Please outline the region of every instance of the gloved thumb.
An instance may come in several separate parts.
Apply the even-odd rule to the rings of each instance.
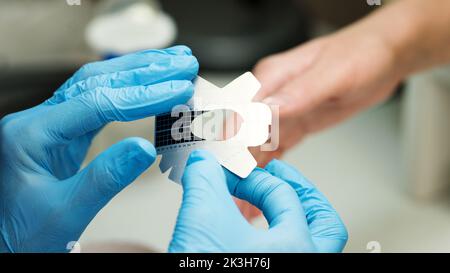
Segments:
[[[214,156],[209,152],[201,150],[196,150],[191,153],[187,161],[185,171],[182,178],[182,183],[184,191],[184,199],[188,198],[192,195],[199,197],[200,195],[204,198],[211,198],[214,196],[232,200],[228,190],[225,174],[223,169]]]
[[[65,182],[70,183],[69,189],[66,193],[66,199],[79,215],[73,217],[79,217],[78,221],[89,223],[92,218],[118,193],[132,182],[152,164],[156,157],[156,151],[152,144],[144,139],[135,137],[126,139],[112,146],[101,154],[83,170],[79,173]]]
[[[216,247],[211,245],[211,238],[217,236],[214,234],[221,234],[221,236],[227,236],[232,233],[228,230],[230,226],[229,215],[239,215],[238,209],[233,202],[227,186],[226,177],[223,169],[213,155],[206,151],[198,150],[191,153],[187,161],[182,179],[183,193],[183,201],[178,216],[173,238],[169,247],[169,252],[197,252],[206,249]],[[226,242],[233,241],[232,238],[218,238],[219,241],[223,240]]]

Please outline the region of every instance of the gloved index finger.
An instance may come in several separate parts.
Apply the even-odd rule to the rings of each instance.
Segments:
[[[144,67],[130,70],[112,72],[112,73],[97,75],[75,83],[65,89],[61,89],[54,93],[47,103],[52,105],[64,102],[98,87],[122,88],[141,85],[146,86],[172,80],[188,80],[190,81],[196,77],[198,70],[198,63],[195,57],[186,55],[167,58],[162,58]]]
[[[172,48],[162,49],[151,49],[129,54],[108,60],[93,62],[85,65],[79,70],[57,90],[57,92],[66,88],[80,81],[85,80],[90,77],[98,76],[99,75],[123,71],[131,70],[144,67],[149,65],[152,63],[160,61],[164,58],[172,59],[174,55],[192,55],[191,50],[185,46],[177,46]]]
[[[224,167],[222,167],[226,178],[228,188],[230,193],[236,192],[235,191],[238,184],[241,180],[242,179]]]
[[[234,196],[247,201],[259,208],[263,213],[267,220],[271,229],[272,228],[283,223],[290,225],[299,224],[307,225],[304,213],[299,201],[295,192],[288,184],[264,170],[257,167],[248,177],[235,183],[233,192],[231,192]]]

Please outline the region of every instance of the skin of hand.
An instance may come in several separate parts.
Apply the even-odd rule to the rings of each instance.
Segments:
[[[280,106],[279,150],[269,152],[262,152],[257,149],[252,149],[261,167],[275,157],[279,157],[288,149],[297,143],[307,135],[329,127],[355,114],[388,98],[401,80],[414,72],[450,61],[450,33],[448,29],[450,22],[450,1],[444,0],[423,1],[419,0],[401,0],[380,9],[369,16],[333,34],[319,38],[287,51],[264,58],[254,67],[254,74],[262,82],[262,88],[255,99]]]
[[[262,215],[262,213],[258,208],[254,206],[250,203],[244,200],[233,197],[233,198],[241,213],[249,222],[253,221],[254,219]]]
[[[57,90],[51,98],[36,107],[6,116],[0,122],[0,252],[68,252],[67,245],[72,241],[77,241],[84,230],[97,213],[118,193],[129,184],[152,164],[156,156],[156,152],[152,144],[141,138],[128,138],[112,146],[101,154],[82,170],[79,169],[92,140],[98,131],[110,121],[130,121],[169,111],[173,106],[185,103],[193,94],[192,79],[196,77],[198,69],[197,61],[188,48],[180,46],[162,50],[148,50],[101,62],[91,63],[84,66]]]
[[[368,35],[355,35],[356,30],[347,30],[315,40],[285,52],[268,57],[257,64],[254,70],[255,75],[261,82],[263,87],[258,94],[258,98],[271,105],[278,105],[280,110],[279,145],[277,150],[270,152],[260,152],[258,148],[251,151],[256,155],[259,165],[263,166],[274,157],[279,157],[288,149],[295,145],[305,136],[331,126],[370,106],[378,103],[389,97],[402,78],[394,70],[394,60],[392,52],[377,39]]]
[[[354,31],[345,31],[321,38],[279,54],[267,57],[259,62],[254,69],[255,76],[260,80],[262,87],[255,100],[263,100],[266,104],[279,105],[279,147],[273,151],[261,151],[259,147],[249,148],[257,161],[259,166],[263,167],[274,158],[280,158],[284,152],[296,144],[307,135],[333,125],[358,112],[389,97],[401,79],[393,70],[393,56],[389,49],[377,40],[369,35],[361,36],[360,40],[356,41]],[[256,208],[244,202],[239,201],[240,208],[246,218],[250,220],[260,214]]]
[[[369,16],[333,34],[313,40],[290,50],[264,58],[254,67],[254,74],[262,84],[262,88],[255,99],[279,106],[279,147],[274,151],[261,151],[258,147],[250,149],[261,167],[265,166],[272,158],[279,158],[287,150],[302,140],[305,136],[336,124],[367,108],[386,100],[392,93],[402,79],[415,72],[437,65],[444,64],[450,61],[450,33],[447,29],[450,25],[450,1],[444,0],[423,1],[419,0],[399,0],[378,10]],[[239,201],[240,208],[248,220],[259,215],[259,211],[247,203]]]
[[[292,167],[278,160],[273,160],[264,169],[256,168],[246,179],[240,179],[223,168],[209,152],[199,150],[192,153],[189,158],[182,180],[183,190],[183,199],[172,240],[169,247],[169,252],[341,252],[346,244],[348,235],[345,227],[340,218],[324,196],[311,183]],[[247,222],[232,199],[232,195],[249,202],[261,209],[270,226],[268,230],[258,229]]]

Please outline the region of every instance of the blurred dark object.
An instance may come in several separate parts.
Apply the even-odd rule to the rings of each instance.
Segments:
[[[261,58],[269,54],[285,50],[307,40],[307,19],[300,4],[287,0],[274,1],[270,0],[192,0],[188,1],[172,0],[161,0],[162,8],[175,19],[178,29],[178,37],[176,43],[185,44],[192,48],[195,55],[199,60],[201,68],[217,70],[236,70],[249,69]]]
[[[0,119],[7,114],[30,108],[44,101],[52,95],[61,84],[73,74],[76,68],[62,67],[50,67],[42,66],[46,68],[29,67],[25,68],[17,68],[4,71],[0,74]]]

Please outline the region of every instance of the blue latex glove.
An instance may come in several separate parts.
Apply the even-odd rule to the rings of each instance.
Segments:
[[[101,154],[83,170],[79,169],[94,136],[103,126],[112,121],[126,121],[135,120],[171,110],[173,106],[184,103],[193,95],[193,86],[191,80],[197,76],[198,64],[188,48],[181,46],[162,50],[149,50],[105,61],[88,64],[84,66],[55,92],[54,96],[42,104],[30,109],[6,116],[0,122],[0,251],[23,252],[42,252],[67,251],[66,246],[69,242],[78,240],[87,225],[104,205],[151,165],[156,156],[155,148],[146,140],[139,138],[128,138],[114,145]]]
[[[184,191],[182,204],[171,243],[169,247],[169,252],[339,252],[343,250],[347,240],[347,231],[339,216],[322,194],[298,172],[290,166],[280,161],[274,160],[267,165],[266,170],[256,169],[245,179],[239,179],[221,167],[211,154],[203,151],[195,151],[190,155],[182,181]],[[246,221],[233,201],[230,192],[237,197],[248,201],[262,210],[269,224],[269,230],[256,229]]]

